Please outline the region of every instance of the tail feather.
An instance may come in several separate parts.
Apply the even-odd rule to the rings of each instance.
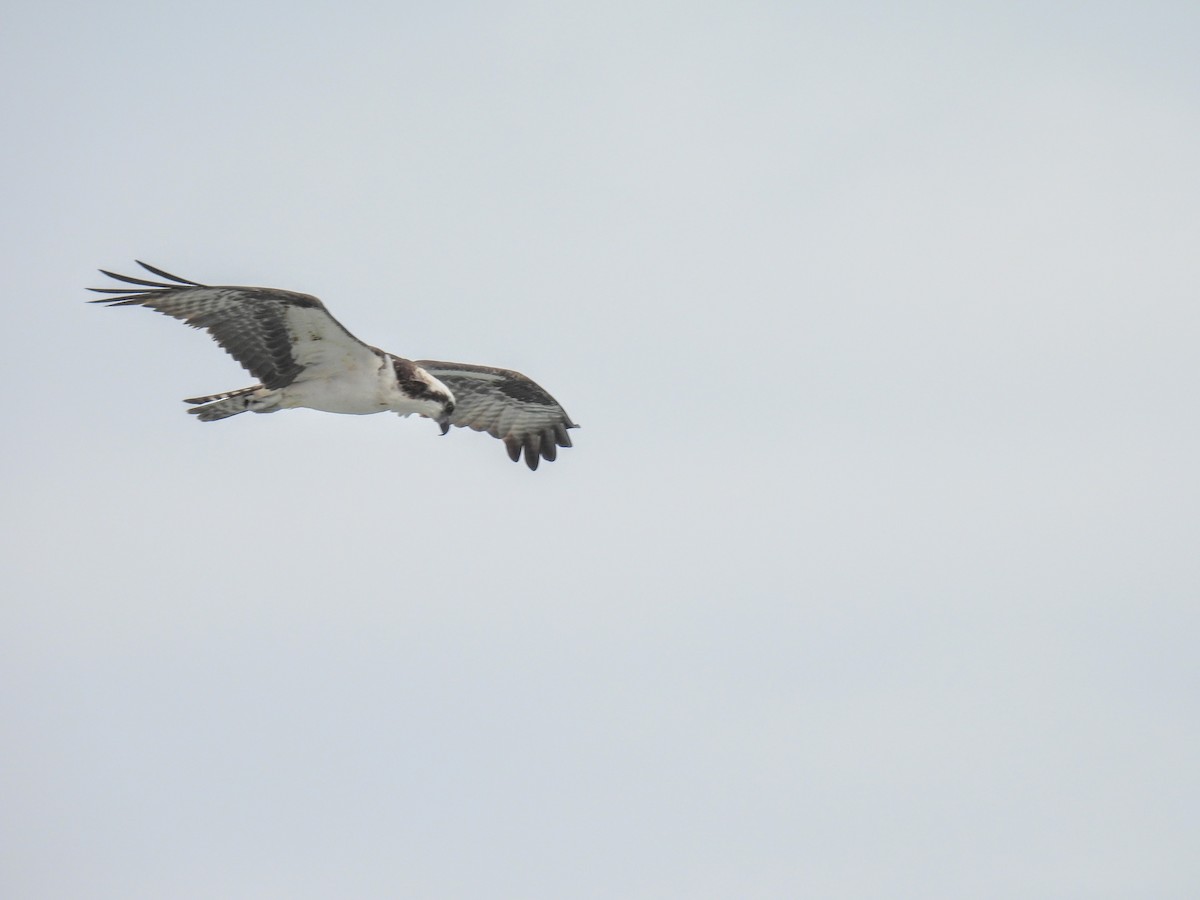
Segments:
[[[185,399],[185,403],[193,404],[195,408],[189,409],[188,413],[197,416],[200,421],[215,421],[245,412],[251,408],[257,393],[263,389],[262,384],[250,387],[206,396]]]

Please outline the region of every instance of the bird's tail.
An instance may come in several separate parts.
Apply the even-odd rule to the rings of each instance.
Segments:
[[[245,388],[201,397],[187,399],[183,401],[196,406],[187,412],[195,415],[202,421],[215,421],[245,412],[253,408],[256,400],[264,389],[261,384]]]

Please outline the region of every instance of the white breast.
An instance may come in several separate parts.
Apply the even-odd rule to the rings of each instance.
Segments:
[[[397,393],[390,360],[371,354],[368,366],[363,365],[364,360],[351,358],[324,361],[321,366],[311,366],[297,381],[283,389],[283,406],[290,408],[302,407],[335,413],[360,415],[377,413],[392,409]]]

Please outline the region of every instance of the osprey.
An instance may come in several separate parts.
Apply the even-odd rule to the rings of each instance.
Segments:
[[[500,368],[426,360],[412,361],[364,344],[341,325],[315,296],[270,288],[206,285],[182,279],[138,260],[139,266],[166,282],[126,276],[102,270],[102,274],[131,286],[88,289],[118,296],[89,301],[114,306],[141,305],[205,330],[260,383],[242,389],[184,400],[200,421],[215,421],[245,412],[267,413],[301,407],[336,413],[363,415],[389,411],[405,416],[415,413],[438,422],[444,435],[452,425],[486,432],[503,441],[514,463],[524,456],[529,469],[536,470],[541,459],[555,460],[558,447],[571,447],[568,429],[578,427],[548,392],[521,373]]]

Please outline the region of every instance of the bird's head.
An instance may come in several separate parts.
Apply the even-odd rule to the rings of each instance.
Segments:
[[[429,383],[427,397],[434,406],[434,412],[428,415],[437,422],[443,436],[449,431],[456,404],[455,397],[448,387],[431,375],[424,373]]]
[[[451,425],[456,402],[452,391],[442,382],[423,369],[407,361],[397,360],[394,362],[399,386],[408,398],[405,404],[413,412],[436,421],[440,426],[442,434],[446,434]]]

